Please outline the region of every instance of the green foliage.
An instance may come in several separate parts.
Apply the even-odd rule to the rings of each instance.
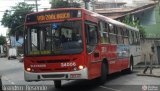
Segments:
[[[143,27],[139,25],[138,27],[140,34],[141,38],[145,38],[146,37],[146,33],[144,27]]]
[[[23,2],[19,3],[15,6],[10,8],[12,9],[10,10],[6,10],[4,14],[1,23],[2,21],[2,25],[4,25],[6,27],[10,28],[9,36],[10,35],[15,35],[15,32],[19,32],[20,35],[24,34],[23,33],[23,25],[25,20],[25,16],[29,13],[33,12],[33,7]]]
[[[76,2],[69,3],[69,0],[64,1],[62,0],[52,0],[51,3],[51,9],[60,8],[66,8],[73,7],[77,8],[80,7],[80,4]]]
[[[4,45],[6,42],[6,37],[5,37],[1,35],[0,38],[0,45]]]
[[[122,22],[133,27],[135,27],[139,29],[140,34],[141,38],[145,38],[146,37],[146,33],[144,28],[140,25],[140,23],[139,19],[132,19],[133,17],[136,18],[134,16],[128,15],[126,16],[125,16],[124,20]]]

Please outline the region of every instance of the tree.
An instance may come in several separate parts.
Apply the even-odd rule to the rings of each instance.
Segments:
[[[4,14],[1,23],[2,21],[2,25],[4,25],[4,26],[9,28],[10,30],[9,35],[15,35],[16,31],[17,32],[21,35],[23,35],[23,25],[25,20],[25,16],[29,13],[33,12],[33,8],[32,6],[27,4],[23,2],[19,3],[15,6],[10,8],[12,9],[10,10],[6,10]]]
[[[6,42],[6,37],[5,37],[1,35],[0,38],[0,45],[4,45]]]
[[[67,8],[72,7],[79,8],[80,6],[80,4],[76,2],[73,2],[73,0],[65,0],[67,1],[59,0],[53,0],[49,3],[51,3],[51,9],[58,8]],[[77,1],[78,0],[76,0],[76,1]]]
[[[128,16],[125,16],[122,22],[133,27],[135,27],[139,29],[139,31],[141,38],[145,38],[146,37],[146,33],[144,28],[140,25],[140,23],[139,19],[135,17],[131,15],[126,15]],[[134,17],[135,19],[132,18]]]

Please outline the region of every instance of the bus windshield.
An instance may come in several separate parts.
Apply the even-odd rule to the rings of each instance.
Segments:
[[[83,48],[82,35],[82,25],[81,21],[62,21],[64,22],[60,22],[45,24],[40,24],[27,26],[26,29],[25,41],[26,41],[25,45],[27,50],[26,51],[25,53],[28,55],[49,55],[70,54],[74,54],[82,52]]]

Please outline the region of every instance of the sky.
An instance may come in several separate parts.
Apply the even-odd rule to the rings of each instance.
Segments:
[[[33,1],[29,0],[31,1],[27,0],[0,0],[0,1],[0,22],[3,16],[5,10],[10,9],[10,7],[14,6],[18,3],[20,2],[24,2],[24,1],[30,4],[32,3],[32,4],[36,3],[32,0]],[[49,0],[39,0],[38,3],[39,4],[40,4],[39,8],[50,8]],[[5,27],[1,25],[1,21],[0,23],[0,35],[6,36],[6,32],[8,28],[5,28]]]

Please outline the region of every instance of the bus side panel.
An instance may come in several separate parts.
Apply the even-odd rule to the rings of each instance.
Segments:
[[[130,49],[130,55],[134,56],[133,57],[134,65],[135,65],[141,62],[140,58],[141,60],[141,50],[140,46],[136,45],[131,45],[129,49]]]
[[[118,71],[120,67],[121,63],[119,62],[117,58],[117,54],[116,49],[117,51],[117,46],[116,45],[106,44],[102,44],[101,47],[101,52],[102,60],[105,59],[107,60],[108,64],[108,69],[109,73],[113,73]]]
[[[88,54],[89,68],[88,72],[89,70],[89,79],[93,79],[99,77],[101,73],[101,62],[102,64],[101,56],[101,52],[100,54],[101,49],[100,46],[97,46],[93,52]]]
[[[107,55],[109,67],[109,73],[113,73],[118,71],[119,69],[120,64],[119,63],[117,59],[117,54],[116,49],[117,51],[117,46],[112,44],[111,43],[108,47],[107,52],[108,52]]]
[[[120,71],[128,68],[129,64],[129,45],[127,45],[121,44],[117,46],[117,50],[118,56],[117,54],[118,58],[118,59],[121,65],[120,64],[119,71]]]

